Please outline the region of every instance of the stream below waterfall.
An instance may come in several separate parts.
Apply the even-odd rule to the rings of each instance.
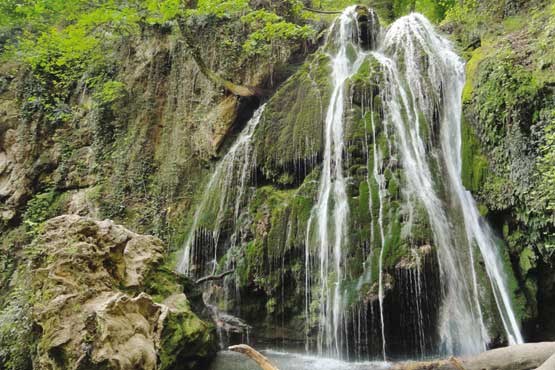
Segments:
[[[389,368],[388,364],[384,362],[369,361],[361,362],[349,362],[317,356],[312,356],[288,352],[280,352],[269,350],[260,352],[281,370],[379,370],[384,370]],[[260,367],[253,361],[241,354],[229,351],[220,351],[208,370],[260,370]]]

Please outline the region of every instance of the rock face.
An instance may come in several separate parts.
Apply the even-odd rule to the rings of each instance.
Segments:
[[[31,245],[27,247],[29,263],[20,272],[16,285],[30,289],[29,315],[36,338],[36,349],[32,356],[33,368],[51,370],[62,369],[172,369],[179,363],[180,369],[191,368],[214,351],[213,328],[194,314],[185,295],[172,275],[160,267],[163,257],[164,247],[161,241],[155,237],[136,234],[108,220],[100,222],[74,215],[63,215],[47,221]],[[153,286],[161,278],[165,279],[163,294]],[[9,363],[10,358],[0,356],[0,365],[4,362]],[[150,286],[144,286],[147,278]],[[0,326],[10,324],[2,321]]]

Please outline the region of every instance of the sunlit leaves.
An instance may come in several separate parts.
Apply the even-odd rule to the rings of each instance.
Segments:
[[[193,10],[193,13],[199,15],[212,15],[219,18],[228,16],[227,17],[239,14],[243,14],[250,9],[249,2],[248,0],[198,0],[196,9]]]
[[[179,0],[164,0],[160,1],[156,0],[146,0],[146,6],[148,13],[146,19],[149,24],[159,24],[170,21],[174,19],[182,14],[184,10],[184,6],[183,1]]]
[[[293,41],[305,40],[313,37],[315,32],[313,28],[307,25],[303,26],[288,22],[274,13],[263,10],[259,10],[250,13],[242,17],[242,21],[253,31],[243,46],[243,48],[248,55],[260,55],[271,54],[273,44],[277,42],[285,43]]]

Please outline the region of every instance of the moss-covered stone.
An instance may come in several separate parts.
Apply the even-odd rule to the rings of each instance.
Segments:
[[[0,348],[0,365],[11,370],[18,370],[31,363],[34,368],[63,369],[131,369],[139,367],[146,369],[172,369],[178,366],[193,366],[215,352],[213,327],[199,319],[192,309],[175,274],[159,268],[162,261],[163,246],[159,239],[133,233],[109,221],[98,222],[74,215],[54,218],[43,224],[32,243],[26,247],[25,262],[20,264],[9,291],[13,298],[0,311],[0,336],[5,337]],[[143,291],[150,290],[161,303],[157,303]],[[15,338],[19,342],[5,348]],[[9,339],[9,332],[16,334]]]
[[[279,181],[279,179],[289,178],[288,184],[300,184],[305,176],[313,169],[323,149],[323,138],[322,134],[327,105],[331,91],[329,79],[330,72],[328,56],[322,53],[316,53],[296,74],[292,76],[268,102],[256,132],[254,145],[257,161],[264,176],[271,181]]]
[[[481,189],[486,179],[488,168],[488,160],[481,152],[480,145],[472,127],[464,120],[461,126],[461,135],[462,143],[461,152],[462,166],[461,175],[463,184],[468,190],[476,192]]]

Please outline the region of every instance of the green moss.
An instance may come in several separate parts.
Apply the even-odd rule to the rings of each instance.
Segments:
[[[463,120],[461,127],[461,140],[462,173],[461,173],[463,184],[468,190],[476,192],[481,189],[488,173],[488,160],[481,152],[481,146],[476,136],[467,121]]]
[[[0,367],[7,370],[27,370],[32,368],[32,357],[36,349],[37,338],[34,332],[31,317],[32,313],[31,309],[32,305],[32,291],[27,288],[23,270],[20,270],[19,282],[14,282],[15,287],[9,295],[7,304],[3,305],[0,311]]]
[[[479,67],[483,60],[490,54],[492,49],[491,45],[483,44],[482,46],[474,50],[471,54],[471,56],[466,65],[466,81],[463,90],[462,97],[463,103],[467,103],[471,101],[473,97],[475,84],[478,77],[477,75],[479,70]]]
[[[160,366],[161,370],[192,369],[198,367],[200,359],[205,359],[215,354],[216,348],[214,341],[214,327],[199,319],[191,310],[186,299],[178,303],[177,310],[170,312],[164,323],[164,326],[161,337],[162,339],[159,352]]]
[[[184,281],[180,282],[174,271],[174,265],[166,263],[150,273],[145,280],[145,291],[152,297],[155,302],[160,303],[167,297],[176,292],[180,292],[184,290]]]
[[[254,137],[254,144],[257,160],[265,176],[269,179],[277,182],[281,179],[292,179],[299,175],[294,171],[299,163],[309,164],[314,157],[324,149],[321,135],[314,134],[322,131],[326,106],[330,96],[331,88],[328,77],[330,73],[328,57],[322,53],[317,53],[293,76],[288,80],[268,102]],[[308,100],[312,104],[305,104]]]
[[[519,265],[522,275],[525,276],[527,275],[528,271],[535,267],[536,263],[536,256],[534,252],[531,248],[524,248],[520,254],[519,261]]]
[[[370,216],[369,201],[370,194],[368,182],[364,181],[359,183],[358,211],[356,216],[360,220],[371,220]]]

